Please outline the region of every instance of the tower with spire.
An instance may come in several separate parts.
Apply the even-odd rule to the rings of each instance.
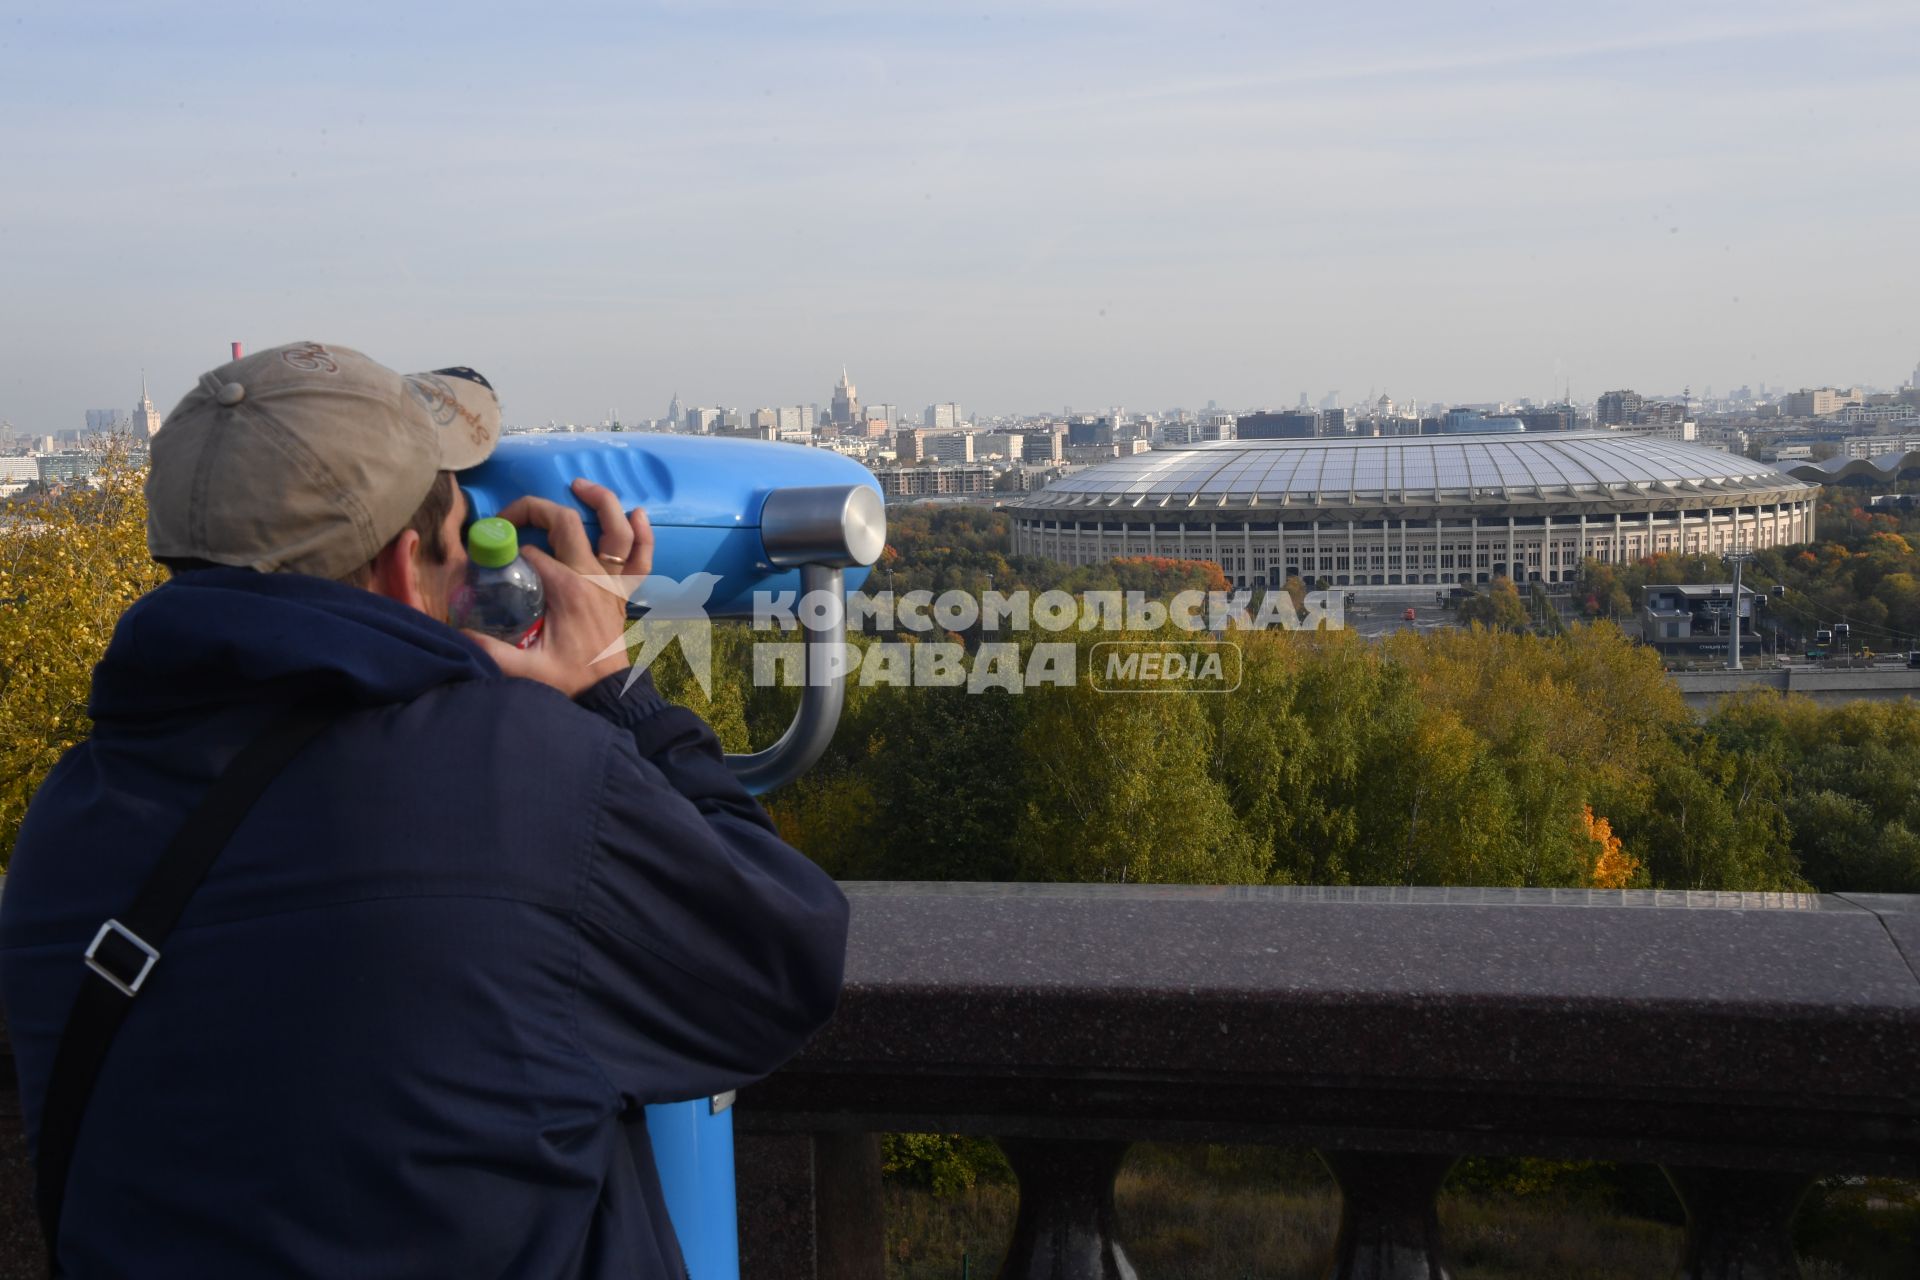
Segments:
[[[136,437],[144,436],[149,439],[160,430],[162,419],[149,396],[146,377],[143,369],[141,397],[132,414],[132,429]]]
[[[831,407],[831,419],[834,424],[845,427],[855,425],[858,420],[860,408],[856,390],[849,377],[846,368],[843,363],[842,376],[834,390]]]
[[[676,391],[672,395],[667,411],[669,430],[678,431],[684,426],[684,416],[682,406]]]

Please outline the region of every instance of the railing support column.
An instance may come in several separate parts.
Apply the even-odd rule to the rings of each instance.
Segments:
[[[1662,1167],[1686,1210],[1687,1228],[1680,1280],[1796,1280],[1801,1274],[1791,1241],[1791,1222],[1814,1177],[1806,1173],[1669,1166]]]
[[[1019,1209],[1008,1253],[999,1275],[1001,1280],[1136,1280],[1136,1274],[1118,1243],[1113,1193],[1115,1179],[1130,1144],[1125,1142],[997,1138],[1019,1181]]]
[[[742,1277],[748,1280],[884,1280],[884,1210],[878,1135],[856,1132],[810,1134],[738,1134],[736,1138],[736,1174]]]
[[[1443,1261],[1435,1202],[1441,1184],[1456,1156],[1332,1150],[1317,1152],[1340,1186],[1342,1197],[1341,1219],[1334,1261],[1326,1274],[1327,1280],[1450,1280]]]

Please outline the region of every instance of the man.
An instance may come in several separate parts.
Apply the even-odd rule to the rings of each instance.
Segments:
[[[554,554],[526,553],[542,576],[549,608],[541,644],[525,652],[447,626],[447,597],[464,572],[464,499],[449,475],[488,456],[501,429],[492,389],[469,369],[402,377],[351,350],[308,342],[260,352],[205,374],[154,437],[148,489],[150,550],[175,576],[124,614],[93,680],[93,736],[63,759],[34,799],[15,849],[0,914],[0,978],[30,1136],[36,1144],[56,1046],[88,971],[80,956],[104,921],[128,909],[174,832],[244,745],[295,702],[320,702],[343,713],[268,783],[193,896],[109,1049],[79,1130],[57,1249],[71,1277],[651,1277],[683,1274],[642,1118],[643,1104],[711,1095],[764,1076],[791,1055],[833,1010],[841,979],[847,904],[831,881],[785,843],[729,773],[710,729],[641,680],[623,696],[623,600],[589,578],[649,571],[651,529],[598,485],[575,485],[605,533],[592,547],[575,511],[525,498],[502,514],[544,530]]]

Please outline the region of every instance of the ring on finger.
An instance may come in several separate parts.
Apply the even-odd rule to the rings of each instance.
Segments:
[[[618,567],[624,567],[626,563],[626,557],[619,555],[608,553],[598,553],[598,559],[610,565]]]

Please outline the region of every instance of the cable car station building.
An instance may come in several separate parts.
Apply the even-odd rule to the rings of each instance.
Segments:
[[[1811,541],[1818,489],[1773,467],[1703,445],[1603,432],[1221,441],[1098,463],[1009,504],[1015,552],[1083,565],[1118,557],[1153,556],[1214,561],[1235,587],[1276,587],[1292,576],[1344,586],[1484,584],[1496,576],[1551,584],[1572,580],[1585,557],[1619,564],[1661,552],[1724,553]]]

